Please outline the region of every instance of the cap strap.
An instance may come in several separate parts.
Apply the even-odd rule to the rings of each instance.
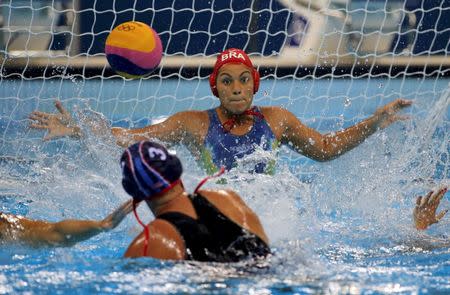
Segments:
[[[200,188],[200,187],[204,185],[209,179],[218,177],[224,173],[225,171],[225,167],[222,166],[218,172],[216,174],[209,176],[206,177],[202,180],[200,182],[197,186],[194,191],[194,195]]]
[[[149,242],[149,230],[148,225],[145,225],[141,220],[138,215],[136,209],[136,205],[140,202],[138,201],[133,200],[133,212],[139,224],[144,228],[144,232],[145,238],[144,243],[143,256],[146,256],[147,251]]]

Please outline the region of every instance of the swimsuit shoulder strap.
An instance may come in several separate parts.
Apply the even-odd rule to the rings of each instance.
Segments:
[[[216,110],[214,108],[212,109],[207,110],[208,115],[210,122],[210,126],[213,126],[219,124],[220,126],[220,121],[217,114]]]

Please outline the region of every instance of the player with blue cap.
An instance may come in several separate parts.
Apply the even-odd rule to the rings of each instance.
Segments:
[[[200,186],[209,178],[202,181],[193,194],[186,193],[180,178],[183,170],[181,163],[177,156],[172,154],[162,145],[155,142],[142,141],[132,145],[124,151],[121,160],[121,164],[123,175],[122,184],[126,192],[132,196],[135,204],[145,200],[156,218],[146,226],[140,219],[134,209],[135,215],[139,223],[144,227],[144,231],[132,242],[125,254],[126,257],[134,257],[147,256],[163,259],[188,260],[223,262],[234,262],[249,258],[264,257],[270,253],[267,236],[257,216],[242,200],[235,192],[224,190],[199,190]]]

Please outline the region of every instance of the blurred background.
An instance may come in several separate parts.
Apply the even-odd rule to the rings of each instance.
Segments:
[[[331,73],[335,76],[350,74],[354,76],[369,72],[373,74],[382,73],[393,75],[400,73],[437,73],[447,75],[450,63],[448,55],[450,44],[450,0],[371,0],[317,0],[223,1],[205,0],[181,1],[105,0],[99,1],[77,0],[13,0],[0,2],[0,48],[3,77],[16,72],[26,76],[52,75],[49,67],[57,65],[63,67],[65,72],[78,73],[84,76],[112,75],[104,57],[105,40],[112,28],[125,21],[135,20],[147,23],[158,32],[163,42],[164,60],[157,75],[169,75],[176,73],[185,76],[206,76],[213,61],[208,58],[227,48],[233,47],[242,48],[254,56],[262,75],[322,75]]]

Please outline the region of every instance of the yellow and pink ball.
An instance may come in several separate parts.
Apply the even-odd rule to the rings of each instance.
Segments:
[[[111,31],[107,38],[105,48],[106,57],[112,69],[119,74],[127,78],[140,78],[148,75],[158,67],[162,57],[162,44],[159,36],[151,27],[144,23],[135,21],[131,21],[120,24]]]

